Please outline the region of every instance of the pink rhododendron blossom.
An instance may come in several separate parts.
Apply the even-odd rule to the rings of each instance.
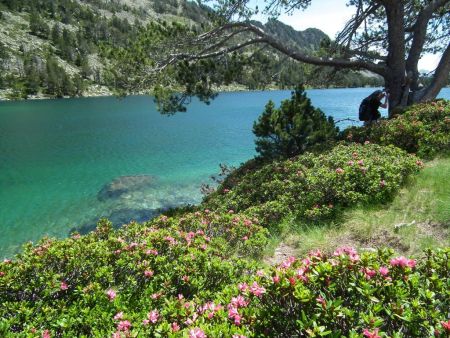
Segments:
[[[230,214],[234,214],[234,210],[231,209],[227,212]]]
[[[189,338],[205,338],[207,337],[205,333],[199,328],[194,328],[189,331]]]
[[[242,240],[246,241],[250,238],[248,236],[244,236],[243,235]]]
[[[383,266],[379,268],[379,273],[383,276],[387,276],[389,272],[389,269],[387,267]]]
[[[280,281],[280,277],[278,276],[273,276],[272,279],[273,283],[278,284]]]
[[[364,165],[364,161],[362,160],[360,160],[357,162],[359,166],[363,166]]]
[[[291,277],[288,279],[290,284],[293,286],[296,284],[296,279],[293,277]]]
[[[264,275],[264,271],[262,270],[257,270],[256,275],[260,277],[263,277]]]
[[[228,312],[228,316],[229,318],[233,318],[237,315],[239,315],[238,310],[237,308],[230,306]]]
[[[63,291],[68,289],[68,284],[63,281],[62,281],[60,285],[60,289],[63,290]]]
[[[12,260],[10,259],[4,259],[3,262],[5,264],[11,264],[12,262]]]
[[[234,323],[235,325],[239,325],[241,324],[240,320],[241,322],[241,317],[240,315],[236,315],[234,318]]]
[[[280,267],[286,269],[290,267],[295,261],[296,260],[295,257],[291,256],[289,257],[285,260],[285,261],[281,263]]]
[[[246,307],[248,305],[248,301],[246,301],[244,297],[240,295],[236,296],[238,297],[233,297],[231,300],[231,305],[237,308],[242,307]]]
[[[210,213],[210,210],[209,209],[205,209],[204,211],[206,214]]]
[[[113,333],[111,337],[114,338],[122,338],[122,336],[120,332],[118,331],[117,331]]]
[[[123,312],[119,312],[112,318],[115,320],[121,320],[123,317]]]
[[[51,336],[49,330],[44,330],[42,334],[42,338],[50,338]]]
[[[145,270],[144,273],[145,277],[146,277],[148,278],[153,276],[154,274],[155,273],[151,270]]]
[[[112,289],[110,289],[106,291],[106,293],[110,301],[114,300],[116,297],[116,292]]]
[[[142,323],[144,326],[148,326],[150,324],[150,320],[146,319],[144,319]]]
[[[414,268],[416,264],[416,261],[412,259],[408,259],[403,256],[399,256],[401,257],[398,257],[391,259],[390,264],[393,266],[398,266],[403,268],[408,266],[409,267]]]
[[[368,280],[372,278],[376,275],[376,271],[368,268],[364,268],[363,271],[364,274],[366,279],[368,279]]]
[[[202,244],[200,247],[200,248],[202,251],[206,251],[207,249],[207,245],[206,244]]]
[[[441,324],[444,329],[447,333],[450,333],[450,320],[446,321],[448,322],[442,321],[441,320]]]
[[[248,290],[249,288],[248,284],[244,283],[239,283],[238,285],[238,289],[242,292],[244,292]]]
[[[249,226],[253,224],[253,222],[251,220],[247,219],[245,221],[244,219],[244,224],[245,226]]]
[[[349,161],[346,163],[350,166],[353,166],[354,165],[354,161]]]
[[[156,323],[158,320],[159,316],[159,312],[157,310],[153,310],[148,314],[148,318],[151,323]]]
[[[150,249],[146,251],[146,255],[153,255],[157,256],[158,255],[158,251],[154,249]]]
[[[171,324],[171,328],[172,332],[178,332],[180,329],[180,327],[177,322],[174,322]]]
[[[155,299],[159,299],[162,295],[161,293],[153,293],[151,296],[151,298],[157,300]]]
[[[224,189],[223,192],[226,193],[230,192],[230,190],[228,189]]]
[[[233,338],[248,338],[246,336],[242,335],[240,335],[236,334],[231,337]]]
[[[312,257],[318,258],[321,259],[323,255],[322,256],[322,252],[318,249],[310,251],[309,256]]]
[[[363,334],[365,337],[370,338],[380,338],[382,337],[378,335],[378,333],[379,329],[377,328],[372,332],[371,333],[368,329],[364,329]]]
[[[370,144],[370,141],[367,140],[363,143],[366,145]]]
[[[343,174],[344,172],[345,171],[341,168],[338,168],[334,171],[338,174]]]
[[[176,240],[172,237],[170,236],[166,236],[164,239],[169,242],[170,245],[174,245],[176,244]]]
[[[381,180],[380,183],[380,187],[385,187],[386,185],[386,181],[385,180]]]
[[[189,276],[185,275],[182,277],[182,280],[186,283],[190,282],[189,281]]]
[[[264,287],[257,285],[259,284],[255,281],[250,288],[250,292],[254,295],[258,297],[261,297],[266,291]]]
[[[417,159],[416,164],[421,167],[425,165],[424,164],[423,161],[419,160],[418,161]]]
[[[120,321],[117,325],[118,332],[119,331],[129,331],[129,330],[131,327],[131,323],[127,320],[123,321]]]
[[[180,300],[181,300],[185,297],[181,294],[178,294],[177,298]]]

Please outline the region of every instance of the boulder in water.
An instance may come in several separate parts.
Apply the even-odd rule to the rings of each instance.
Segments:
[[[98,200],[103,201],[110,199],[117,198],[124,194],[131,192],[138,191],[144,188],[146,188],[154,184],[155,180],[154,176],[148,175],[133,175],[131,176],[121,176],[116,178],[112,181],[104,186],[97,195]]]

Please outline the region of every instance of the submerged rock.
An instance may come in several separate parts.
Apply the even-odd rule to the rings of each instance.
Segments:
[[[132,176],[121,176],[116,178],[112,181],[104,186],[97,195],[98,200],[103,201],[110,199],[117,198],[124,194],[140,190],[149,187],[155,183],[155,177],[148,175],[134,175]]]

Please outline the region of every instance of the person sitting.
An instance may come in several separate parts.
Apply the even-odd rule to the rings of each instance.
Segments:
[[[385,92],[381,90],[377,90],[364,99],[361,103],[359,110],[359,120],[364,122],[364,126],[370,126],[374,121],[378,120],[381,116],[381,114],[378,109],[380,108],[388,108],[388,99],[389,95]],[[384,97],[385,99],[384,103],[380,103]]]

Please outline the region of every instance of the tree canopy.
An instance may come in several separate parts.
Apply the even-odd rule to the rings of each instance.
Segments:
[[[210,5],[211,23],[195,27],[188,27],[177,25],[162,27],[157,39],[147,37],[146,46],[139,45],[140,51],[151,56],[152,62],[142,69],[142,73],[132,80],[140,80],[129,86],[135,88],[147,81],[161,85],[156,95],[165,110],[175,110],[182,107],[190,97],[196,96],[207,102],[214,94],[214,87],[229,82],[240,73],[243,62],[261,50],[274,50],[274,57],[284,57],[300,62],[320,66],[332,67],[337,70],[345,69],[366,70],[382,76],[390,95],[390,108],[428,100],[436,97],[442,87],[447,83],[450,70],[450,0],[349,0],[348,5],[354,8],[354,14],[334,40],[324,40],[320,51],[313,53],[288,45],[251,20],[254,14],[261,12],[274,19],[283,13],[290,13],[307,8],[313,0],[265,0],[263,9],[252,7],[250,0],[206,0],[199,3]],[[421,86],[418,65],[420,58],[427,52],[442,54],[439,64],[433,73],[431,81],[425,86]],[[180,88],[185,88],[184,92],[180,94]]]

